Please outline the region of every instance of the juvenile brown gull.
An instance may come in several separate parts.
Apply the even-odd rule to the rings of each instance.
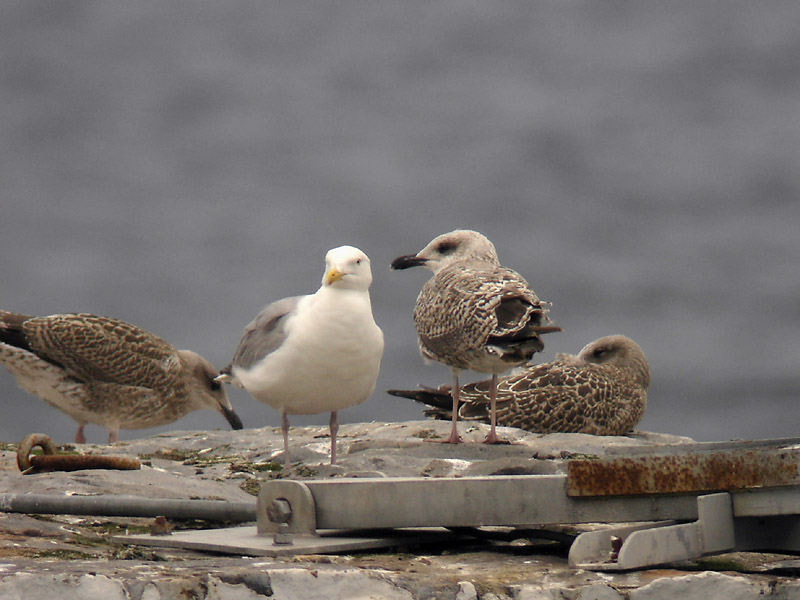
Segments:
[[[285,298],[267,306],[245,329],[231,364],[222,371],[218,379],[245,389],[257,400],[265,403],[281,412],[285,465],[290,465],[288,441],[289,422],[288,415],[330,412],[331,464],[336,460],[337,411],[364,402],[374,391],[383,351],[383,334],[372,318],[369,290],[372,279],[369,259],[362,251],[351,246],[343,246],[329,251],[326,256],[326,268],[319,291],[311,295]]]
[[[107,428],[109,444],[116,441],[119,429],[142,429],[170,423],[197,409],[213,409],[219,411],[234,429],[241,429],[243,424],[232,408],[225,390],[214,379],[216,371],[212,364],[194,352],[176,349],[164,340],[134,325],[114,319],[90,314],[61,314],[39,317],[0,311],[0,361],[15,377],[20,387],[68,415],[78,423],[76,442],[85,443],[84,427],[89,422]]]
[[[452,428],[446,443],[458,443],[460,439],[457,429],[459,390],[458,376],[461,370],[466,369],[492,374],[490,386],[490,432],[484,442],[495,443],[499,441],[495,430],[496,418],[495,403],[497,375],[514,367],[527,363],[536,352],[545,348],[539,335],[561,330],[548,324],[547,304],[539,300],[524,278],[514,271],[500,266],[494,245],[482,234],[469,230],[457,230],[437,237],[417,254],[397,257],[391,264],[392,269],[403,269],[423,265],[435,274],[424,285],[417,299],[413,314],[421,353],[426,359],[435,360],[450,367],[453,379]]]
[[[578,355],[559,354],[555,361],[527,367],[517,373],[499,379],[497,390],[497,424],[539,433],[574,432],[602,435],[624,435],[634,428],[645,412],[650,373],[644,353],[634,341],[624,336],[614,335],[595,340],[583,348]],[[489,422],[490,380],[485,380],[461,387],[459,414],[462,419]],[[450,418],[451,402],[450,386],[445,385],[435,389],[403,390],[387,390],[392,395],[410,398],[435,408],[426,411],[425,415],[440,418]]]

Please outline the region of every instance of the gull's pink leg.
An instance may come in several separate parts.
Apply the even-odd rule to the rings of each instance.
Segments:
[[[337,420],[337,411],[331,412],[330,423],[331,447],[331,465],[335,464],[336,454],[336,439],[339,428]]]
[[[496,407],[497,385],[498,375],[496,374],[492,374],[490,391],[490,432],[484,440],[484,443],[494,444],[502,442],[496,433]]]
[[[283,436],[284,446],[284,459],[285,467],[287,470],[290,466],[289,447],[289,441],[288,437],[289,429],[289,421],[286,412],[282,412],[282,426],[281,428]]]
[[[451,395],[453,400],[452,419],[452,426],[450,435],[443,443],[457,444],[462,442],[462,440],[458,433],[457,426],[460,393],[459,380],[459,370],[453,368],[452,371],[453,379],[453,383],[451,391]]]

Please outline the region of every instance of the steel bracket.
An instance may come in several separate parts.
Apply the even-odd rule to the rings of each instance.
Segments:
[[[279,532],[315,535],[317,531],[316,508],[314,497],[308,486],[302,482],[291,480],[275,480],[261,487],[257,500],[257,532],[262,535],[275,534]],[[270,509],[276,501],[286,501],[289,506],[289,516],[283,521],[270,519]],[[286,527],[281,527],[282,523],[286,523]]]
[[[665,521],[612,528],[581,534],[574,540],[569,553],[569,562],[571,567],[600,571],[612,571],[633,569],[689,559],[734,549],[736,545],[731,495],[726,492],[697,497],[698,519],[694,522],[679,524],[674,521]],[[621,546],[615,549],[612,543],[614,537],[621,539]]]

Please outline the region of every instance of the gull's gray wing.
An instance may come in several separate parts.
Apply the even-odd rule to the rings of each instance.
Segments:
[[[298,304],[304,296],[295,296],[279,300],[265,307],[245,329],[233,359],[232,365],[247,369],[281,346],[287,336],[286,325],[287,317],[295,311]]]

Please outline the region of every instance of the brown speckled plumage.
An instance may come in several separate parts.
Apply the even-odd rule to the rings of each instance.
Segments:
[[[600,435],[624,435],[634,428],[645,412],[650,373],[645,355],[637,344],[625,336],[616,335],[598,339],[584,347],[578,355],[558,355],[555,361],[529,367],[520,372],[498,380],[497,403],[497,424],[539,433],[576,432]],[[459,415],[462,419],[489,422],[489,379],[461,387]],[[433,390],[389,390],[390,394],[411,398],[434,407],[425,414],[437,418],[450,418],[450,385]]]
[[[513,271],[495,264],[480,262],[464,262],[443,268],[424,284],[414,309],[413,316],[417,329],[421,354],[427,358],[461,369],[470,369],[482,372],[497,372],[527,362],[536,351],[541,351],[544,346],[538,334],[532,331],[516,344],[509,343],[503,349],[503,338],[511,340],[526,329],[543,325],[547,322],[547,309],[522,277]]]
[[[21,387],[73,418],[79,425],[76,441],[84,442],[83,428],[88,422],[102,425],[109,431],[109,442],[116,441],[118,429],[140,429],[170,423],[197,409],[206,408],[219,410],[235,428],[241,428],[241,422],[232,410],[225,391],[214,379],[216,371],[210,363],[194,352],[176,349],[162,339],[136,326],[114,319],[88,314],[61,314],[43,317],[35,317],[0,311],[0,361],[16,378]]]
[[[470,230],[456,230],[437,237],[417,254],[398,257],[391,265],[395,270],[424,265],[433,272],[433,277],[425,283],[417,299],[413,314],[420,351],[425,358],[450,366],[457,395],[459,371],[466,369],[497,375],[513,367],[526,364],[536,352],[543,350],[544,344],[540,336],[561,329],[548,325],[547,303],[541,302],[522,275],[500,265],[494,246],[484,235]],[[455,426],[457,412],[453,417],[453,427],[448,442],[455,443],[460,440]],[[498,442],[493,425],[486,442]]]

